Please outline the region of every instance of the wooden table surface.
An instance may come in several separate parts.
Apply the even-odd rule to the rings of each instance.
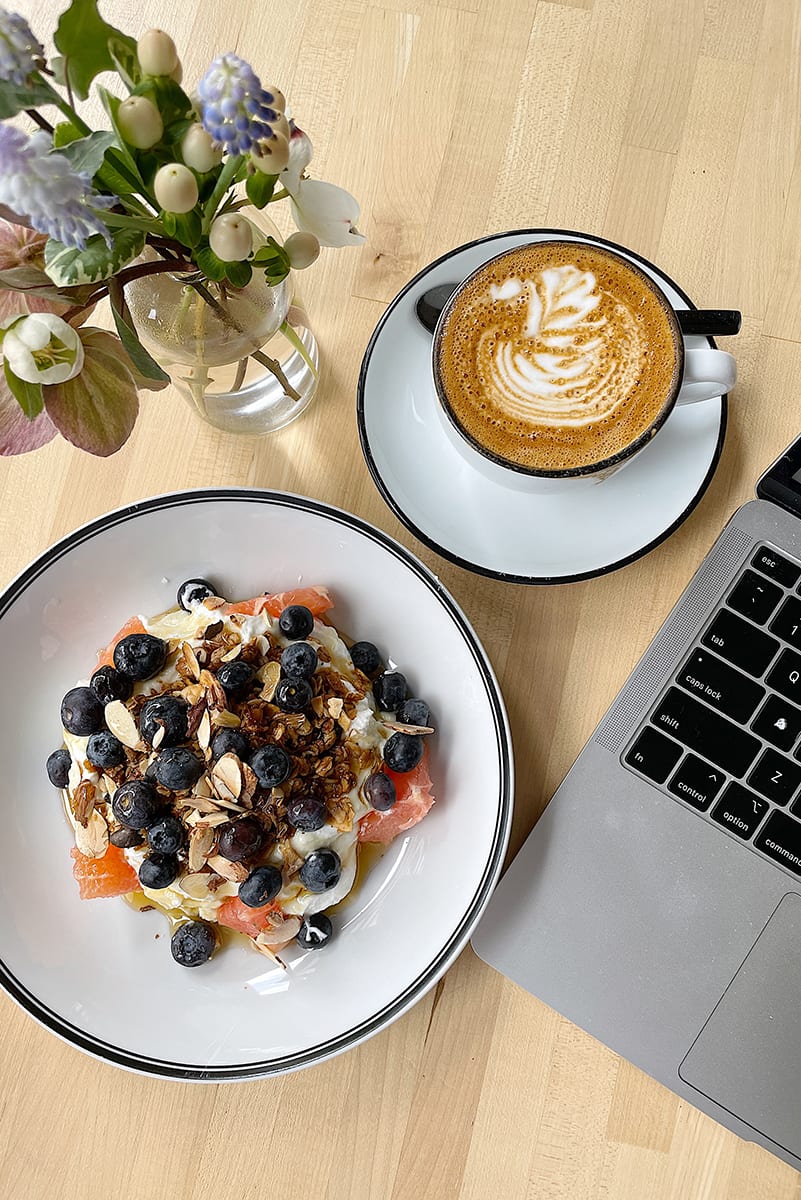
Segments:
[[[327,251],[302,282],[324,361],[319,397],[306,415],[281,433],[257,440],[219,433],[199,422],[173,390],[146,396],[136,432],[120,453],[105,462],[58,443],[0,466],[0,584],[66,531],[111,508],[174,488],[232,484],[288,489],[344,506],[400,539],[438,574],[469,615],[501,679],[514,736],[518,786],[511,852],[516,850],[730,513],[752,494],[757,475],[799,431],[801,419],[801,7],[796,0],[269,0],[187,0],[168,8],[154,0],[101,0],[105,17],[132,33],[165,24],[176,38],[189,82],[223,49],[241,52],[265,80],[279,83],[315,145],[314,171],[359,196],[368,244],[359,250]],[[343,1057],[291,1076],[241,1085],[179,1084],[128,1075],[65,1046],[0,996],[0,1191],[12,1200],[297,1197],[309,1200],[484,1200],[585,1200],[800,1200],[799,1176],[768,1153],[735,1137],[487,967],[468,948],[437,988],[391,1028]],[[354,398],[358,367],[369,336],[389,300],[418,269],[448,248],[487,233],[534,225],[583,230],[626,244],[666,269],[699,304],[741,308],[743,331],[731,344],[740,369],[720,468],[698,508],[664,545],[619,572],[577,585],[525,588],[484,579],[437,558],[396,521],[375,490],[358,447]],[[40,37],[47,41],[59,0],[16,0]]]

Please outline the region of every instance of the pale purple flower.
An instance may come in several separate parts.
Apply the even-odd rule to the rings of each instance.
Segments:
[[[11,83],[18,87],[24,86],[31,75],[44,65],[44,48],[37,40],[26,20],[19,14],[0,9],[0,80]]]
[[[115,203],[114,198],[97,195],[92,191],[91,180],[87,174],[75,172],[67,158],[56,152],[50,152],[50,138],[41,131],[29,137],[13,126],[2,124],[0,128],[0,202],[18,215],[26,217],[34,228],[68,246],[83,250],[88,237],[99,233],[110,246],[111,241],[108,229],[94,209],[110,207]]]
[[[201,104],[201,122],[208,133],[231,154],[247,154],[258,141],[271,138],[273,131],[272,124],[278,121],[279,113],[272,106],[274,95],[265,89],[249,64],[233,53],[227,53],[215,59],[198,85],[197,91]]]

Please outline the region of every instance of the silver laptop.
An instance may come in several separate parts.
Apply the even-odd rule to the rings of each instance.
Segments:
[[[494,967],[725,1126],[801,1170],[801,437],[760,478],[756,498],[734,514],[575,763],[504,877],[473,939],[474,950]]]

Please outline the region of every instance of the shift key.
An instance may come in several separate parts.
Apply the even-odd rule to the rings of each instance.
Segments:
[[[661,700],[651,717],[652,724],[734,776],[741,777],[755,759],[762,744],[748,732],[677,689],[672,687]]]

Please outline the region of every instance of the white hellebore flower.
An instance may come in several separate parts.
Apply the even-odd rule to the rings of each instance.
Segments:
[[[327,182],[305,179],[300,181],[295,191],[290,193],[293,218],[299,230],[314,234],[323,246],[336,247],[363,245],[367,240],[354,226],[360,215],[360,208],[354,197],[345,190]]]
[[[76,330],[55,314],[44,312],[13,318],[11,325],[5,329],[2,339],[2,351],[9,368],[18,378],[27,382],[45,385],[64,383],[79,374],[85,361],[83,345]]]

